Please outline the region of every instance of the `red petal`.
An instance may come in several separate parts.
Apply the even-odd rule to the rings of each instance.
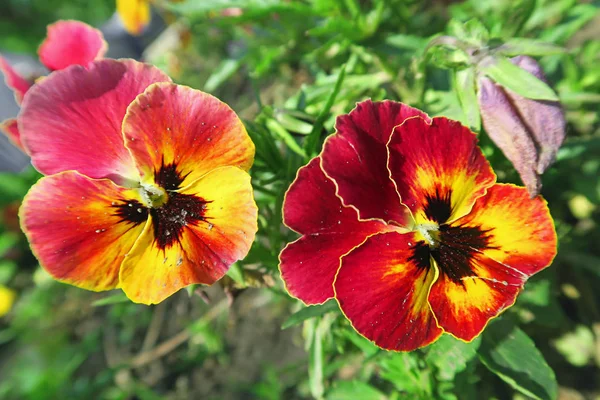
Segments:
[[[495,182],[495,175],[478,147],[475,134],[459,123],[445,118],[434,118],[431,123],[421,118],[412,118],[395,128],[389,143],[389,167],[392,178],[396,184],[403,203],[410,208],[418,224],[434,221],[439,224],[455,220],[468,213],[476,199],[484,194],[487,188]]]
[[[338,193],[345,205],[351,205],[357,209],[361,219],[377,218],[387,221],[393,220],[404,226],[410,219],[406,208],[400,205],[400,200],[393,184],[389,178],[389,172],[386,165],[387,159],[386,145],[394,128],[408,118],[418,116],[430,120],[423,112],[400,103],[391,101],[375,102],[368,100],[358,104],[349,114],[338,117],[336,124],[337,133],[327,139],[322,154],[324,172],[336,182]]]
[[[512,305],[528,277],[549,265],[556,254],[557,239],[545,200],[538,197],[531,200],[525,188],[502,184],[497,184],[488,189],[487,194],[477,200],[471,212],[453,223],[447,232],[479,232],[479,235],[465,234],[452,238],[454,248],[444,256],[438,257],[440,277],[433,286],[429,297],[431,305],[440,326],[453,335],[464,340],[471,340],[483,330],[488,321]],[[456,271],[460,274],[449,274],[444,271]]]
[[[131,155],[125,147],[121,128],[126,109],[131,102],[152,83],[162,81],[169,81],[168,77],[158,69],[132,60],[118,61],[106,59],[92,62],[88,68],[74,66],[53,73],[31,88],[23,104],[19,119],[22,143],[32,157],[32,162],[39,171],[47,175],[67,170],[74,170],[93,178],[102,178],[109,177],[119,182],[129,179],[139,180]]]
[[[118,286],[119,268],[146,224],[147,210],[142,205],[137,190],[121,188],[109,180],[92,180],[73,171],[68,171],[43,178],[30,189],[23,202],[20,212],[21,224],[33,251],[43,267],[56,279],[80,287],[96,291],[112,289]],[[123,218],[122,210],[132,212],[137,219],[136,223]]]
[[[255,148],[241,121],[231,108],[216,98],[206,93],[186,87],[168,83],[159,83],[151,86],[129,106],[123,125],[123,133],[126,139],[126,143],[136,163],[143,180],[152,183],[157,182],[156,173],[164,166],[173,165],[180,178],[179,187],[186,186],[215,168],[223,166],[236,166],[248,171],[253,162]]]
[[[16,99],[17,105],[21,103],[25,94],[29,89],[31,87],[31,83],[18,74],[2,56],[0,56],[0,71],[4,76],[4,80],[7,86],[14,91],[15,101]]]
[[[98,30],[82,22],[73,20],[63,21],[61,20],[47,26],[47,37],[42,43],[38,51],[40,60],[48,69],[53,70],[63,69],[71,65],[86,65],[95,60],[103,57],[108,48],[107,43],[104,41],[102,33]]]
[[[320,158],[316,157],[307,165],[299,170],[297,177],[286,194],[283,209],[284,224],[305,236],[287,246],[280,254],[280,269],[284,283],[290,294],[308,304],[320,304],[333,297],[333,282],[340,265],[340,257],[364,241],[366,237],[375,233],[393,228],[379,221],[371,221],[359,222],[357,213],[354,209],[343,206],[340,199],[336,196],[334,183],[324,175],[320,166]]]
[[[415,251],[416,246],[414,234],[410,233],[402,234],[392,232],[369,237],[364,243],[342,258],[342,263],[335,282],[335,295],[343,312],[358,332],[384,349],[400,351],[411,351],[429,344],[437,339],[443,332],[437,325],[426,299],[438,272],[429,264],[428,253],[426,260],[420,260]]]
[[[471,341],[481,333],[490,319],[494,318],[507,308],[513,305],[527,277],[516,270],[490,259],[484,255],[476,253],[470,259],[469,267],[473,273],[469,276],[464,276],[459,280],[454,280],[442,272],[449,266],[439,265],[440,275],[438,279],[432,287],[429,296],[429,302],[439,325],[447,332],[460,339],[467,341]]]

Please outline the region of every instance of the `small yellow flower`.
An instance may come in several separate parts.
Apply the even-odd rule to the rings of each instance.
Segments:
[[[16,296],[15,291],[3,285],[0,285],[0,317],[4,316],[11,310],[15,300]]]

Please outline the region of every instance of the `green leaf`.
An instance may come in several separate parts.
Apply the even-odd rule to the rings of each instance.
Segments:
[[[212,92],[222,85],[226,81],[238,70],[241,64],[241,60],[227,59],[221,62],[215,69],[213,73],[208,78],[204,86],[204,90],[208,92]]]
[[[473,131],[478,132],[481,130],[481,120],[475,84],[475,72],[473,68],[467,68],[462,70],[456,70],[453,75],[454,79],[454,85],[462,110],[465,115],[467,124]]]
[[[291,150],[302,157],[306,157],[306,154],[296,141],[294,137],[276,120],[271,118],[266,120],[266,124],[267,128],[276,136],[284,142],[290,150]]]
[[[310,322],[309,326],[311,331],[308,336],[310,338],[309,355],[309,363],[308,367],[309,377],[309,385],[311,394],[315,399],[319,400],[323,398],[324,390],[324,357],[323,344],[324,338],[331,324],[332,320],[325,316]]]
[[[556,399],[558,391],[558,385],[553,371],[547,364],[542,355],[533,342],[523,331],[506,319],[495,321],[489,325],[483,335],[481,346],[478,352],[479,357],[486,367],[514,388],[522,393],[535,399],[546,400]]]
[[[386,37],[385,43],[389,45],[400,49],[415,50],[422,50],[426,47],[427,43],[427,39],[415,35],[399,34],[390,36]]]
[[[516,56],[520,55],[539,56],[544,56],[562,54],[567,51],[565,48],[543,41],[525,38],[513,38],[508,40],[497,49],[497,53],[506,56]]]
[[[306,320],[316,317],[321,316],[329,312],[340,310],[336,301],[332,299],[325,303],[321,305],[310,306],[306,307],[295,313],[285,320],[282,325],[282,329],[286,329],[293,326],[297,325]]]
[[[387,398],[384,394],[375,388],[368,384],[357,380],[351,381],[340,381],[334,384],[334,387],[327,393],[326,398],[328,400],[354,400],[358,399],[363,400],[386,400]]]
[[[381,369],[381,377],[391,383],[400,391],[415,395],[409,398],[429,399],[432,398],[433,389],[431,383],[431,377],[429,372],[421,368],[419,358],[416,352],[410,353],[389,353],[383,358],[379,362]]]
[[[331,108],[340,90],[345,77],[346,65],[345,63],[341,68],[336,81],[335,85],[326,102],[313,125],[313,128],[311,132],[307,137],[305,141],[304,148],[308,157],[311,158],[316,152],[323,127],[323,125],[329,114]]]
[[[227,273],[226,275],[228,276],[237,283],[243,286],[247,286],[244,277],[244,272],[240,264],[238,263],[234,263],[230,268]]]
[[[250,10],[269,8],[281,4],[280,0],[205,0],[201,1],[193,0],[187,0],[180,3],[173,3],[165,2],[163,6],[172,11],[179,12],[185,15],[192,15],[205,12],[221,10],[234,7],[237,7]]]
[[[92,306],[96,307],[121,303],[128,302],[130,301],[126,296],[123,292],[116,294],[107,296],[101,299],[92,302]]]
[[[303,115],[303,113],[292,111],[294,110],[275,110],[274,115],[278,122],[287,130],[294,133],[307,135],[311,133],[313,129],[313,125],[297,117],[311,118],[307,115]]]
[[[490,57],[485,60],[483,65],[480,65],[482,71],[496,82],[522,96],[533,99],[555,101],[559,100],[554,91],[545,83],[530,73],[525,70],[520,68],[512,63],[507,59],[503,57],[495,58]]]
[[[350,341],[364,353],[366,357],[372,357],[376,354],[383,350],[378,347],[373,343],[367,339],[360,335],[353,329],[344,329],[341,333],[342,336]]]
[[[477,350],[480,345],[481,339],[477,338],[469,344],[456,339],[449,335],[444,335],[431,345],[425,358],[427,363],[436,367],[438,379],[445,381],[452,381],[457,374],[465,370],[468,362],[477,355]]]
[[[561,337],[553,341],[553,343],[556,348],[565,358],[568,362],[575,366],[582,367],[586,365],[594,356],[595,350],[595,338],[593,332],[586,326],[582,325],[578,325],[574,331],[567,333]]]

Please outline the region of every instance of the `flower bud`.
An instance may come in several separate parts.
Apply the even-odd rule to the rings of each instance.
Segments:
[[[535,100],[523,97],[485,77],[481,77],[478,82],[479,88],[478,98],[483,124],[489,136],[511,162],[517,171],[532,197],[536,196],[541,188],[540,176],[551,164],[554,160],[557,152],[565,137],[565,117],[559,102]],[[510,59],[512,63],[531,73],[539,79],[546,82],[543,72],[535,60],[525,56],[520,56]]]

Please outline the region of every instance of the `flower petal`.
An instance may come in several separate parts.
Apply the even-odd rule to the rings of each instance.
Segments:
[[[496,177],[477,145],[477,140],[475,134],[459,123],[442,117],[432,118],[431,124],[421,118],[408,119],[401,125],[395,128],[389,143],[389,157],[388,164],[391,177],[395,183],[403,203],[409,207],[418,223],[433,221],[439,224],[452,221],[468,213],[476,199],[484,194],[487,188],[495,182]]]
[[[162,208],[151,210],[151,222],[146,228],[123,264],[120,274],[120,280],[123,290],[132,301],[147,304],[158,303],[185,286],[192,284],[211,284],[220,279],[234,262],[245,257],[250,248],[257,230],[257,208],[254,202],[249,174],[235,167],[223,167],[211,171],[179,192],[171,192],[169,200]]]
[[[101,32],[89,25],[79,21],[69,20],[61,20],[47,26],[47,36],[40,46],[38,52],[41,61],[49,70],[59,70],[75,64],[84,66],[93,61],[103,57],[108,48]]]
[[[73,171],[67,171],[62,173],[42,178],[29,191],[24,200],[20,212],[21,225],[29,241],[32,250],[44,268],[56,279],[76,286],[95,291],[108,290],[117,287],[119,270],[121,264],[145,226],[147,219],[147,209],[143,207],[137,190],[121,188],[108,179],[98,180],[90,179]]]
[[[148,0],[117,0],[116,2],[117,12],[127,32],[133,35],[140,35],[149,23],[151,18],[150,7]]]
[[[297,177],[288,190],[284,201],[283,210],[284,223],[304,236],[287,246],[280,254],[280,271],[286,288],[290,294],[308,304],[320,304],[334,296],[333,283],[340,264],[340,257],[361,243],[370,235],[389,230],[394,228],[379,221],[359,221],[356,210],[342,205],[340,198],[336,196],[334,183],[324,175],[320,165],[320,158],[316,157],[298,171]]]
[[[550,265],[557,252],[557,238],[553,223],[546,201],[539,196],[531,200],[524,188],[508,184],[497,184],[489,188],[486,195],[478,199],[470,213],[456,222],[464,226],[477,226],[484,230],[489,238],[487,248],[482,250],[485,255],[499,262],[511,266],[529,277]]]
[[[11,118],[0,122],[0,131],[4,133],[14,145],[24,152],[26,152],[21,142],[20,138],[20,134],[18,128],[17,119]]]
[[[126,145],[130,150],[144,182],[155,183],[160,181],[159,172],[169,166],[177,172],[179,181],[170,184],[176,187],[184,187],[215,168],[223,166],[237,166],[247,171],[252,164],[254,155],[254,145],[237,115],[224,103],[209,94],[186,87],[168,83],[160,83],[151,86],[129,106],[123,125],[123,132],[126,139]]]
[[[170,81],[168,77],[157,68],[131,60],[120,61],[104,59],[93,62],[88,67],[74,66],[53,73],[31,88],[24,100],[18,120],[22,143],[32,157],[32,162],[39,171],[47,175],[67,170],[74,170],[93,178],[103,178],[108,177],[120,183],[128,179],[139,180],[130,152],[125,148],[121,127],[126,110],[131,101],[149,85],[159,81]]]
[[[400,200],[393,184],[390,180],[387,165],[387,154],[386,145],[394,127],[402,123],[408,118],[419,116],[429,121],[428,116],[418,110],[397,102],[390,101],[374,102],[368,100],[358,104],[349,114],[338,117],[336,124],[336,133],[326,140],[322,154],[324,172],[336,182],[338,195],[342,198],[344,204],[355,207],[358,211],[361,219],[377,218],[386,221],[394,220],[404,226],[411,218],[405,207],[399,205]]]
[[[452,335],[465,341],[471,341],[481,333],[489,321],[514,304],[517,296],[526,280],[527,276],[512,268],[491,259],[482,254],[474,252],[468,260],[468,268],[472,274],[455,279],[450,275],[441,272],[439,277],[432,287],[429,296],[429,302],[439,326]],[[437,265],[440,271],[452,267],[448,265]],[[450,261],[446,260],[446,263],[451,263],[455,260]]]
[[[437,326],[427,301],[427,297],[431,286],[437,276],[437,270],[431,266],[428,253],[423,260],[420,254],[415,251],[415,235],[411,233],[401,234],[393,232],[371,236],[361,245],[342,258],[342,263],[335,282],[335,295],[343,312],[358,332],[384,349],[400,351],[410,351],[427,345],[436,340],[444,332]]]
[[[30,82],[17,73],[12,67],[6,60],[6,59],[0,56],[0,71],[4,76],[4,80],[7,86],[14,91],[15,101],[16,99],[17,104],[21,104],[22,101],[25,94],[29,89],[32,86]]]
[[[453,247],[449,251],[436,257],[440,274],[438,281],[433,285],[429,299],[439,325],[454,336],[467,341],[471,340],[483,330],[488,321],[513,304],[528,277],[549,265],[556,253],[557,240],[552,221],[545,201],[539,197],[530,199],[525,188],[504,184],[497,184],[488,189],[487,194],[479,198],[468,215],[456,221],[446,229],[445,235],[452,236],[452,243],[442,244]],[[442,233],[442,243],[445,239]]]

